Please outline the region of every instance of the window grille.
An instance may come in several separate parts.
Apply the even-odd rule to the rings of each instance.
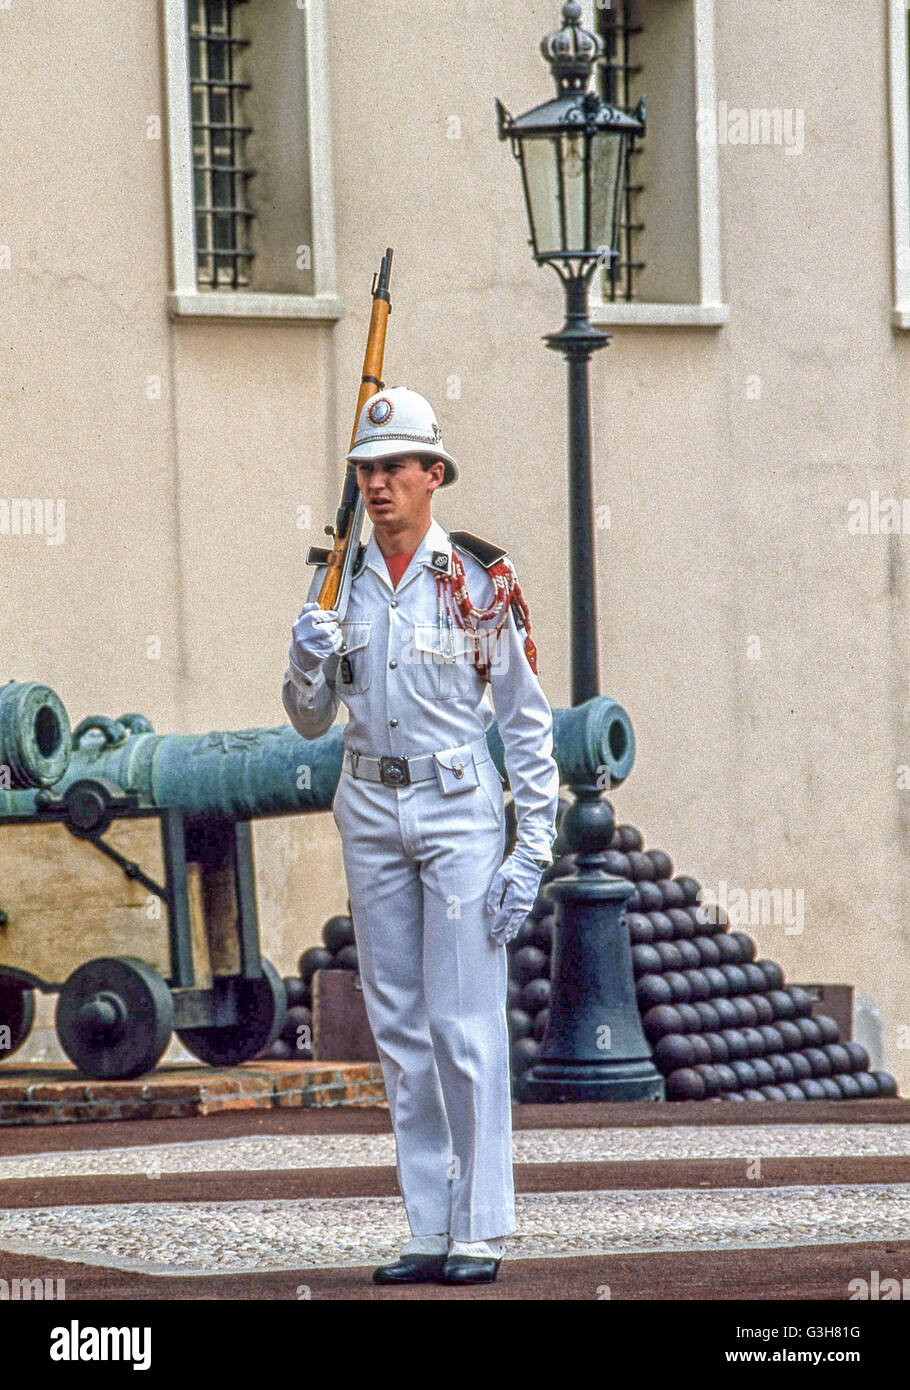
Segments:
[[[244,160],[245,142],[252,128],[244,122],[243,95],[251,85],[240,78],[240,55],[250,42],[238,34],[237,13],[246,0],[188,0],[188,23],[195,219],[198,286],[215,289],[240,288],[250,285],[250,265],[255,253],[250,246],[250,225],[254,215],[247,196],[248,182],[256,173]]]
[[[605,59],[598,67],[602,99],[627,112],[632,112],[639,98],[632,96],[633,81],[641,74],[642,66],[634,63],[634,37],[643,32],[643,26],[635,18],[635,0],[615,0],[612,8],[597,10],[599,30],[605,42]],[[647,263],[637,258],[640,234],[644,231],[644,223],[634,217],[636,200],[644,185],[639,181],[636,172],[641,151],[641,140],[635,140],[626,165],[619,226],[619,256],[614,258],[610,271],[603,274],[604,297],[612,301],[632,301],[636,295],[635,276]]]

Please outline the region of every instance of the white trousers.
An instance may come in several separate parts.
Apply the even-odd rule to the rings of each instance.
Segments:
[[[449,1232],[454,1240],[475,1241],[513,1233],[515,1226],[507,1008],[508,962],[506,949],[490,938],[485,898],[504,853],[505,819],[501,781],[491,760],[477,764],[479,784],[444,795],[434,778],[399,789],[341,773],[332,812],[340,833],[366,1009],[380,1058],[396,1141],[398,1177],[412,1236]]]

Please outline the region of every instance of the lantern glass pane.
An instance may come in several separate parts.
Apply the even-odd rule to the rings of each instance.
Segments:
[[[527,138],[522,141],[522,156],[526,191],[536,252],[540,254],[562,250],[562,235],[561,231],[558,142],[547,138]]]
[[[566,224],[564,251],[583,251],[587,249],[587,232],[585,219],[587,187],[586,168],[590,141],[582,134],[561,137],[561,151]]]
[[[618,225],[622,191],[625,147],[625,134],[603,132],[595,136],[592,141],[591,233],[592,249],[601,251],[618,249],[619,229]]]

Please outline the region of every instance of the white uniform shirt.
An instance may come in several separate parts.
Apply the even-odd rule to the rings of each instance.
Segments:
[[[366,546],[362,567],[353,580],[348,607],[341,625],[346,648],[306,674],[289,661],[281,697],[292,726],[307,740],[326,733],[343,701],[349,714],[344,737],[345,747],[370,756],[390,755],[412,757],[462,745],[484,735],[495,718],[463,628],[439,624],[436,573],[452,573],[452,542],[434,518],[395,589],[374,533]],[[491,653],[490,686],[518,821],[517,838],[535,857],[552,863],[560,774],[552,753],[552,711],[524,651],[524,629],[518,629],[511,606],[499,640]],[[476,609],[487,608],[493,597],[493,582],[485,568],[469,554],[459,549],[471,602]],[[318,566],[306,601],[316,601],[327,568]]]

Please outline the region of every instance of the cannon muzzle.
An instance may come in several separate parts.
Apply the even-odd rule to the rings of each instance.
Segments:
[[[47,686],[36,682],[22,683],[11,681],[0,687],[0,788],[18,789],[51,787],[64,776],[69,766],[72,750],[70,725],[66,710],[56,693]]]

